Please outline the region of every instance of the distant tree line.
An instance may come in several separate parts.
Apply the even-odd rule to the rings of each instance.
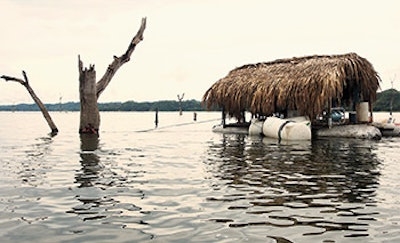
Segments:
[[[159,111],[179,111],[179,101],[165,100],[164,101],[146,102],[137,102],[133,101],[121,102],[99,103],[99,111],[154,111],[158,108]],[[374,111],[390,111],[391,104],[392,102],[392,111],[396,112],[400,112],[400,92],[394,89],[389,89],[377,94],[377,99],[373,106]],[[68,102],[66,103],[46,104],[47,109],[50,111],[80,111],[80,102]],[[39,107],[35,104],[19,104],[15,105],[0,105],[0,111],[39,111]],[[204,111],[206,108],[202,106],[200,101],[199,101],[193,99],[191,100],[182,101],[182,107],[183,111]]]
[[[157,109],[160,111],[179,111],[179,101],[165,100],[164,101],[146,102],[137,102],[133,101],[121,102],[99,103],[98,107],[100,111],[154,111]],[[68,102],[66,103],[45,104],[49,111],[80,111],[80,102]],[[0,105],[0,111],[39,111],[38,105],[34,104],[18,104],[14,105]],[[183,111],[202,111],[206,110],[202,106],[200,101],[192,100],[188,100],[181,103]]]
[[[395,89],[389,89],[384,91],[377,94],[377,100],[374,104],[374,111],[390,111],[392,105],[392,111],[399,112],[400,110],[400,92]]]

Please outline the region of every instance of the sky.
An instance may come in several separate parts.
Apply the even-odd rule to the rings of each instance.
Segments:
[[[331,1],[309,0],[240,0],[56,0],[0,0],[0,74],[22,78],[22,70],[26,71],[31,86],[43,103],[79,102],[78,59],[79,54],[85,67],[94,64],[98,80],[102,77],[114,56],[121,56],[140,27],[142,17],[147,17],[147,26],[144,32],[144,40],[138,44],[129,61],[120,68],[109,85],[99,98],[99,102],[109,102],[175,100],[184,93],[184,100],[200,100],[208,88],[231,70],[245,64],[273,61],[277,59],[315,55],[343,54],[354,52],[370,61],[382,79],[381,91],[393,87],[400,91],[400,0],[339,0]],[[24,87],[15,82],[6,82],[0,79],[0,105],[34,102]]]

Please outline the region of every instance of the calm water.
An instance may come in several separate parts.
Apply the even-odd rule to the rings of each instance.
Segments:
[[[379,141],[344,139],[316,140],[311,142],[277,144],[276,140],[256,138],[240,135],[211,133],[211,126],[218,123],[219,113],[198,112],[198,122],[193,122],[193,113],[159,113],[159,128],[154,131],[154,113],[121,113],[115,112],[103,113],[100,139],[80,137],[78,133],[79,113],[51,113],[60,131],[53,139],[47,135],[49,129],[40,112],[0,112],[0,161],[2,168],[0,172],[0,242],[188,242],[400,242],[400,150],[400,138],[385,138]]]

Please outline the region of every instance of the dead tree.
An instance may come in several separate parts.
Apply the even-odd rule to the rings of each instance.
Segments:
[[[179,97],[179,94],[177,95],[179,103],[179,115],[182,115],[182,101],[184,97],[184,92],[181,97],[180,95]]]
[[[100,123],[100,116],[97,102],[99,97],[108,85],[116,72],[122,65],[130,60],[130,57],[134,50],[137,44],[143,40],[143,35],[146,25],[146,18],[142,18],[141,26],[136,34],[130,43],[126,52],[119,57],[115,56],[113,62],[108,67],[102,78],[96,83],[96,72],[93,64],[88,67],[90,68],[83,68],[83,63],[78,55],[79,71],[79,82],[80,104],[80,118],[79,133],[91,133],[98,134]]]
[[[26,71],[22,71],[23,76],[24,80],[17,78],[4,75],[3,74],[0,78],[6,79],[4,80],[7,81],[14,81],[19,83],[24,86],[25,86],[32,98],[38,106],[40,109],[49,126],[51,130],[51,135],[54,136],[58,133],[58,130],[50,115],[45,106],[37,96],[29,84],[29,81],[25,72]]]

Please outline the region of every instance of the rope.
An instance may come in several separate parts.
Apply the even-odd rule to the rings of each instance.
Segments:
[[[293,121],[288,121],[290,120],[286,121],[282,124],[281,125],[279,128],[278,133],[278,140],[280,143],[281,139],[281,131],[283,130],[284,126]]]
[[[195,124],[206,123],[214,121],[217,121],[221,119],[220,118],[214,119],[213,119],[201,121],[191,122],[182,123],[169,125],[161,127],[152,128],[150,129],[134,131],[137,132],[148,132],[156,130],[164,129],[173,127],[177,127],[182,126]]]

